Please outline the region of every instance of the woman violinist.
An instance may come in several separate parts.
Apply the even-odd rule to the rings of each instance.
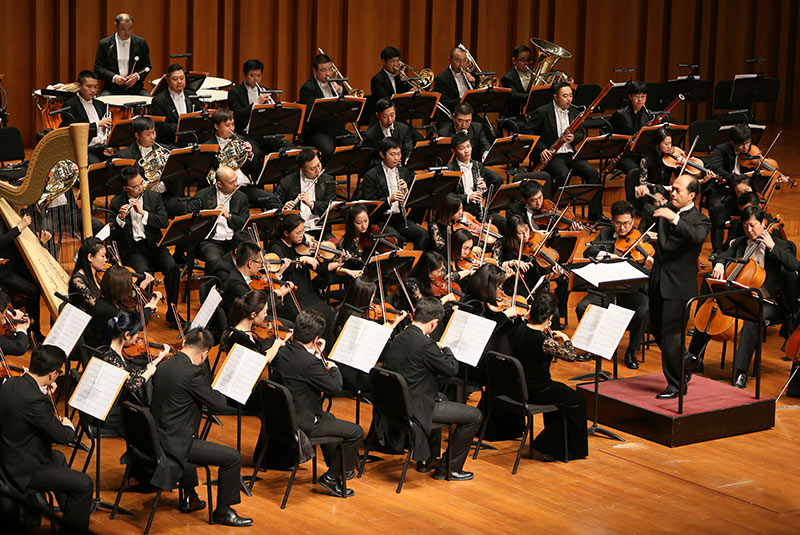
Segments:
[[[638,168],[632,170],[627,173],[625,187],[627,200],[632,203],[636,203],[635,187],[647,183],[651,187],[651,193],[657,193],[652,190],[654,185],[668,186],[681,168],[675,169],[664,164],[663,157],[673,152],[672,137],[667,128],[662,128],[655,131],[652,137],[652,142],[645,155],[640,161]]]
[[[367,207],[363,204],[359,203],[350,207],[347,214],[345,224],[345,232],[341,242],[341,249],[345,251],[349,257],[345,259],[340,271],[354,279],[359,276],[369,258],[370,253],[374,254],[387,252],[396,249],[400,240],[399,236],[395,236],[392,228],[388,227],[382,232],[376,225],[371,224]],[[382,238],[373,238],[379,234],[384,234]],[[376,239],[378,243],[376,247]]]
[[[431,218],[428,225],[428,229],[434,250],[440,253],[445,253],[447,245],[447,240],[448,226],[451,233],[454,229],[454,223],[462,220],[464,216],[464,212],[462,202],[458,195],[451,193],[444,197],[431,213]]]
[[[31,325],[31,319],[21,311],[11,309],[11,301],[8,295],[4,292],[0,292],[0,310],[4,316],[0,320],[6,330],[0,337],[0,349],[4,355],[9,355],[20,356],[25,354],[29,347],[28,331]]]
[[[476,239],[468,230],[462,228],[455,231],[451,234],[450,255],[450,262],[451,280],[463,287],[470,275],[491,257],[491,251],[487,250],[485,258],[481,258],[483,253],[482,249],[475,245]]]
[[[88,313],[94,308],[96,301],[101,294],[100,287],[101,275],[107,265],[107,257],[106,248],[102,241],[95,237],[90,237],[83,241],[79,250],[76,262],[68,286],[71,304]]]
[[[447,271],[444,257],[439,253],[432,251],[426,251],[420,257],[418,261],[405,280],[406,293],[400,288],[391,296],[390,300],[395,308],[410,311],[415,307],[418,300],[422,297],[438,297],[443,304],[455,302],[459,299],[455,292],[460,292],[460,286],[451,282],[449,290],[446,279]]]

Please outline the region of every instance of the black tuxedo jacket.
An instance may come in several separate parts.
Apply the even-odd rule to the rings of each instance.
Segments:
[[[727,181],[732,190],[734,186],[732,179],[732,175],[738,155],[735,150],[731,142],[726,142],[715,146],[708,168]]]
[[[610,120],[614,134],[630,135],[634,135],[650,120],[651,116],[649,112],[643,107],[638,114],[634,114],[632,107],[629,105],[615,111]]]
[[[94,66],[94,71],[104,82],[104,89],[116,94],[138,94],[143,88],[144,82],[147,77],[147,73],[141,74],[139,80],[129,88],[112,83],[113,76],[120,74],[118,64],[115,33],[100,40],[97,48]],[[131,35],[129,66],[138,72],[151,65],[149,55],[149,47],[145,39],[136,35]],[[137,55],[139,58],[134,67],[134,59]]]
[[[380,163],[368,171],[367,170],[361,183],[357,188],[352,198],[362,200],[379,200],[386,201],[390,194],[384,171]],[[398,177],[405,182],[410,188],[413,176],[412,172],[408,168],[402,167],[398,167]]]
[[[231,250],[223,255],[218,262],[214,263],[213,271],[212,275],[220,280],[219,281],[218,286],[224,287],[226,281],[232,272],[236,269]]]
[[[613,227],[602,227],[596,239],[586,245],[587,247],[584,252],[584,257],[596,258],[601,251],[613,253],[615,248],[615,232]]]
[[[89,123],[89,118],[77,94],[64,102],[64,108],[69,107],[70,109],[62,113],[60,127],[64,127],[76,123]],[[107,105],[101,101],[95,98],[92,102],[99,118],[102,119],[107,110]],[[89,140],[97,135],[97,123],[90,123],[90,127]]]
[[[316,419],[323,414],[322,399],[321,392],[332,396],[340,394],[342,387],[342,376],[337,366],[326,370],[321,360],[309,352],[296,341],[291,341],[279,350],[272,364],[275,375],[275,380],[288,388],[292,395],[295,407],[298,424],[307,434],[311,432],[315,424]]]
[[[310,113],[315,100],[325,98],[322,91],[317,83],[316,79],[312,75],[301,87],[299,93],[299,102],[307,106],[306,115],[306,119]],[[309,133],[317,131],[332,132],[337,132],[344,128],[344,123],[332,121],[328,125],[324,126],[317,123],[312,126],[311,123],[306,123],[302,130]]]
[[[642,208],[643,217],[647,217],[656,222],[655,230],[658,234],[658,240],[655,245],[655,261],[650,279],[651,292],[658,291],[664,299],[674,299],[687,300],[697,295],[697,262],[703,243],[711,228],[710,220],[693,206],[689,211],[681,212],[678,224],[674,225],[664,218],[652,218],[656,207],[647,202]],[[677,208],[668,207],[677,213]]]
[[[142,157],[138,144],[135,142],[130,145],[118,151],[114,158],[127,159],[133,159],[137,161]]]
[[[454,75],[448,66],[434,78],[433,90],[441,94],[440,102],[452,113],[455,107],[461,99],[456,81]],[[437,115],[439,122],[448,119],[443,112],[437,110]]]
[[[500,82],[502,87],[511,88],[512,92],[502,117],[522,117],[521,110],[527,102],[529,94],[525,89],[515,67],[511,67],[502,77]]]
[[[398,76],[395,77],[396,92],[394,91],[388,74],[382,69],[371,78],[371,95],[376,101],[381,98],[391,99],[392,96],[397,93],[404,93],[412,90],[411,84],[403,80]]]
[[[229,90],[227,100],[229,109],[234,113],[234,117],[236,130],[240,135],[244,135],[247,126],[249,121],[252,108],[252,104],[250,104],[246,87],[244,81]],[[273,100],[277,100],[277,95],[272,95]]]
[[[234,269],[228,273],[228,277],[227,278],[222,286],[222,296],[223,298],[221,304],[222,309],[226,315],[230,313],[231,306],[234,299],[243,295],[250,291],[249,287],[240,271],[234,267]]]
[[[412,134],[411,127],[404,123],[396,121],[393,124],[393,129],[391,137],[401,144],[402,157],[404,163],[406,161],[414,147],[414,141]],[[375,149],[372,161],[380,160],[379,151],[380,142],[384,139],[383,132],[379,123],[375,123],[368,128],[363,134],[363,145]]]
[[[141,199],[143,209],[149,213],[147,223],[145,227],[145,243],[148,248],[156,248],[162,237],[162,229],[166,229],[169,224],[169,220],[165,206],[160,194],[151,190],[144,190]],[[121,207],[129,202],[127,193],[123,192],[114,197],[111,201],[109,208],[115,215],[113,219],[112,230],[115,239],[121,247],[123,253],[136,245],[133,236],[131,209],[124,220],[125,224],[122,228],[117,223],[117,218]]]
[[[168,144],[174,144],[179,114],[170,95],[169,90],[165,89],[155,96],[151,102],[150,111],[151,115],[165,117],[165,120],[158,132],[158,142]],[[183,93],[184,97],[187,114],[196,111],[195,106],[196,99],[188,98],[196,93],[190,89],[184,89]]]
[[[560,137],[563,132],[558,131],[553,101],[552,101],[536,109],[531,119],[531,131],[541,137],[533,150],[538,154],[545,149],[549,148]],[[571,144],[574,149],[586,136],[585,130],[581,126],[574,134],[574,139]],[[569,122],[571,123],[581,112],[577,109],[571,106],[568,111]]]
[[[169,461],[158,466],[151,479],[152,484],[163,489],[172,489],[184,470],[192,467],[188,464],[187,459],[193,440],[193,435],[197,432],[204,405],[211,412],[220,412],[227,409],[226,397],[211,388],[211,380],[204,366],[196,366],[185,353],[179,353],[161,363],[151,380],[153,389],[151,405],[150,409],[155,421],[161,446]]]
[[[477,189],[477,180],[482,177],[486,184],[487,188],[492,185],[493,195],[502,183],[502,178],[493,171],[486,168],[481,162],[472,159],[473,192]],[[466,204],[467,200],[462,180],[457,183],[454,193],[458,194],[461,199],[463,204]],[[460,167],[456,158],[453,158],[448,165],[448,169],[452,171],[460,171]]]
[[[766,274],[764,286],[773,298],[779,301],[785,292],[782,282],[786,279],[781,276],[782,270],[786,272],[796,272],[800,266],[796,256],[796,247],[793,242],[773,237],[775,244],[772,250],[765,249],[764,267]],[[741,236],[733,242],[726,256],[742,259],[748,246],[747,236]]]
[[[473,150],[473,155],[481,159],[484,154],[490,150],[491,146],[486,135],[483,124],[473,120],[467,131]],[[439,128],[439,135],[443,137],[450,137],[457,134],[453,120],[449,120]]]
[[[18,377],[12,377],[0,386],[0,409],[3,415],[0,425],[0,459],[6,472],[16,486],[22,489],[26,488],[32,476],[43,468],[58,462],[58,458],[53,456],[52,443],[66,444],[75,439],[75,433],[73,429],[60,423],[55,416],[51,402],[40,390],[35,380],[30,375],[26,374]]]
[[[247,197],[243,192],[237,190],[230,198],[229,211],[231,218],[227,225],[234,231],[242,229],[249,216],[249,205]],[[200,190],[188,201],[188,211],[192,212],[200,210],[212,209],[216,209],[218,205],[217,200],[217,192],[216,187],[211,186]]]
[[[325,211],[331,201],[335,200],[336,196],[336,183],[333,177],[323,172],[319,177],[315,185],[315,200],[312,207],[312,213],[317,216],[321,216]],[[283,178],[278,185],[275,192],[280,201],[281,205],[293,200],[301,193],[300,178],[300,172],[298,171]]]

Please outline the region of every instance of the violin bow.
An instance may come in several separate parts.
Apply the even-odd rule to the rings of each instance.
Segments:
[[[374,243],[371,250],[367,256],[365,261],[363,261],[364,267],[365,269],[368,264],[372,258],[376,251],[380,238],[374,239]],[[384,223],[383,227],[381,229],[380,234],[383,235],[385,231],[389,224],[390,218],[388,218]]]
[[[553,225],[549,229],[532,256],[537,256],[545,245],[546,240],[550,238],[552,234],[556,229],[557,225],[564,216],[564,212],[561,212]]]
[[[182,323],[176,307],[174,303],[170,303],[169,305],[176,321],[176,325],[178,326],[179,334],[178,340],[184,339],[185,335]]]
[[[314,253],[313,258],[317,258],[323,239],[324,230],[327,223],[329,214],[334,202],[329,202],[328,206],[325,211],[325,213],[320,231],[319,237]]]
[[[489,224],[487,221],[486,228],[486,238],[484,241],[482,249],[480,261],[480,265],[482,266],[485,260],[487,247],[488,247],[489,228]],[[482,229],[481,233],[483,233],[483,226]]]
[[[451,225],[448,225],[447,228],[446,240],[447,252],[447,259],[446,263],[447,269],[447,286],[448,294],[452,293],[451,274],[452,251],[451,250]]]
[[[393,269],[396,276],[401,289],[408,302],[411,309],[412,315],[415,311],[415,307],[414,307],[404,282],[399,273],[396,266]]]
[[[641,233],[640,237],[620,256],[624,259],[639,243],[643,241],[643,240],[647,235],[647,233],[651,231],[655,225],[655,223],[652,223],[645,232]]]
[[[679,176],[683,175],[683,174],[688,163],[692,153],[699,139],[699,135],[695,137],[695,138],[690,149],[686,155],[684,161],[683,165],[679,174],[677,175]]]
[[[381,304],[381,310],[383,315],[384,323],[386,322],[386,304],[385,300],[384,289],[382,279],[382,272],[379,257],[376,261],[377,274],[377,278],[379,293]]]
[[[768,156],[771,151],[782,133],[781,129],[776,135],[766,152],[758,156],[759,160],[759,164],[752,174],[756,174],[760,170]]]
[[[278,331],[276,305],[275,291],[272,285],[271,274],[267,265],[263,251],[263,247],[259,246],[259,251],[262,267],[264,268],[267,285],[269,289],[269,295],[272,312],[272,316],[273,328],[276,338],[278,337]],[[249,230],[254,238],[255,243],[261,245],[258,229],[256,223],[253,223]],[[298,311],[300,310],[298,305]]]
[[[516,300],[518,289],[518,285],[520,277],[520,266],[522,254],[523,246],[522,240],[520,240],[519,247],[515,277],[513,293],[510,306],[515,307],[516,305]]]

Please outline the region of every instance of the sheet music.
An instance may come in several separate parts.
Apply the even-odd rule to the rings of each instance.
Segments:
[[[198,327],[205,328],[210,320],[211,317],[221,302],[222,301],[222,297],[215,285],[209,293],[191,324],[190,328],[194,328]]]
[[[71,353],[80,337],[91,319],[90,315],[79,309],[71,304],[67,303],[49,332],[43,344],[60,347],[68,355]]]
[[[354,316],[350,316],[346,322],[330,354],[330,360],[347,365],[368,374],[377,362],[392,332],[388,327],[366,319]]]
[[[573,273],[594,286],[598,287],[603,283],[608,283],[622,281],[629,281],[633,283],[639,283],[644,282],[648,279],[647,275],[626,261],[627,262],[609,262],[589,263],[584,266],[572,269]]]
[[[239,345],[235,344],[228,354],[212,385],[215,390],[243,405],[246,403],[267,364],[266,356]]]
[[[107,224],[103,226],[103,227],[96,235],[95,237],[100,240],[104,241],[110,237],[111,233],[111,228],[109,224]]]
[[[458,361],[473,366],[477,365],[494,330],[497,322],[457,309],[451,316],[441,340],[442,344],[450,348]]]
[[[69,402],[70,406],[100,420],[105,421],[129,375],[125,370],[96,357],[92,357],[86,367],[76,388]]]
[[[594,305],[589,305],[572,338],[572,342],[575,348],[600,356],[606,359],[611,359],[635,312],[628,309],[612,304],[607,309]]]

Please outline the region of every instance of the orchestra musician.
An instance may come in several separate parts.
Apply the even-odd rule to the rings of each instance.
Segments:
[[[378,120],[368,128],[363,135],[364,141],[364,146],[376,149],[370,164],[370,168],[380,163],[381,158],[379,153],[380,143],[384,138],[392,138],[400,144],[402,152],[402,162],[406,162],[414,147],[416,133],[406,124],[396,121],[396,111],[393,101],[387,98],[382,98],[375,103],[375,114]]]
[[[112,237],[118,243],[122,262],[138,273],[154,273],[159,270],[163,275],[168,305],[177,305],[180,274],[177,264],[165,246],[159,246],[163,229],[167,228],[169,221],[166,209],[160,194],[154,191],[144,189],[144,181],[137,166],[128,166],[120,169],[120,180],[123,191],[114,197],[109,204],[110,211],[117,214],[112,225]],[[169,324],[176,326],[174,315],[170,314],[166,317]]]
[[[753,206],[762,207],[761,199],[758,194],[752,191],[746,191],[739,194],[736,199],[736,206],[735,214],[738,220],[732,220],[728,232],[725,243],[723,244],[722,251],[724,252],[728,250],[736,239],[744,235],[744,231],[741,222],[741,214],[746,207]],[[775,218],[770,214],[765,212],[768,226],[775,222]],[[776,227],[772,232],[772,236],[780,237],[780,228]]]
[[[548,147],[553,145],[579,115],[579,108],[572,105],[573,90],[567,82],[552,83],[553,101],[537,108],[531,120],[531,130],[540,137],[534,150],[542,161],[547,163],[545,170],[552,178],[553,184],[559,188],[564,186],[570,171],[579,176],[585,184],[600,184],[599,173],[585,160],[573,159],[575,148],[585,137],[585,130],[581,128],[573,134],[567,134],[565,143],[553,154]],[[602,215],[602,195],[597,195],[589,206],[589,220],[608,222],[608,218]]]
[[[260,85],[264,67],[263,62],[257,59],[249,59],[243,63],[243,81],[228,91],[228,106],[234,115],[236,130],[244,133],[250,120],[252,110],[254,105],[270,104],[274,103],[270,94],[260,91],[264,88]]]
[[[455,193],[449,193],[444,197],[442,197],[438,205],[431,211],[431,215],[428,224],[428,230],[430,241],[437,252],[444,254],[446,250],[448,229],[452,233],[456,222],[462,221],[464,214],[463,204],[459,195]]]
[[[735,239],[727,252],[727,256],[718,256],[710,278],[719,280],[726,278],[725,270],[728,265],[745,256],[745,252],[751,247],[757,247],[750,257],[765,271],[764,282],[760,289],[765,300],[763,304],[764,321],[767,326],[783,322],[788,333],[794,332],[795,323],[795,300],[791,298],[792,289],[796,287],[797,279],[796,273],[800,265],[797,259],[797,248],[793,242],[782,239],[767,232],[768,222],[767,214],[757,205],[745,208],[740,216],[744,235]],[[761,333],[761,328],[756,322],[743,320],[739,329],[740,337],[734,353],[734,374],[732,384],[738,388],[745,388],[747,384],[747,373]],[[696,328],[689,347],[689,352],[701,360],[709,336]],[[693,362],[693,367],[698,367],[697,363]]]
[[[198,497],[195,488],[197,484],[197,464],[219,465],[217,483],[218,487],[216,505],[213,515],[214,522],[227,526],[242,527],[252,525],[252,519],[240,516],[231,506],[240,503],[240,482],[241,456],[235,448],[199,439],[195,435],[202,415],[203,405],[211,412],[227,410],[226,397],[211,388],[211,379],[203,365],[214,342],[210,332],[201,328],[194,328],[186,332],[181,350],[160,365],[151,380],[153,387],[151,410],[156,426],[161,446],[167,461],[158,465],[150,481],[154,486],[164,489],[172,489],[177,479],[184,493],[180,506],[181,512],[189,513],[206,508],[206,503]]]
[[[458,171],[462,173],[462,177],[456,187],[455,192],[460,196],[464,210],[470,213],[480,220],[482,220],[484,206],[492,199],[486,199],[487,191],[491,186],[493,195],[503,185],[503,180],[498,174],[484,166],[481,162],[473,159],[473,145],[467,134],[460,132],[451,137],[451,148],[454,156],[448,167],[451,171]],[[493,223],[501,227],[505,225],[505,218],[495,210],[489,212]]]
[[[213,273],[215,265],[224,254],[232,249],[234,232],[243,228],[249,216],[249,203],[246,195],[238,190],[237,178],[235,173],[232,169],[222,166],[217,169],[216,176],[216,185],[199,190],[188,203],[188,211],[193,212],[201,210],[222,210],[211,232],[196,246],[200,256],[206,263],[205,270],[207,274]]]
[[[333,64],[331,58],[324,54],[317,54],[312,61],[312,76],[304,83],[299,92],[299,102],[306,105],[309,112],[317,99],[337,97],[344,92],[342,86],[336,82],[328,82],[328,78],[334,78]],[[308,124],[304,125],[303,136],[305,144],[315,147],[320,151],[322,163],[326,164],[337,146],[353,145],[357,138],[346,129],[344,123],[334,121],[322,126]]]
[[[472,89],[475,83],[475,78],[468,72],[463,69],[463,66],[467,64],[467,59],[466,52],[458,47],[453,47],[449,53],[449,66],[434,78],[433,86],[433,90],[441,94],[440,103],[448,110],[454,111],[466,91]],[[451,119],[439,109],[437,112],[437,127],[440,129]]]
[[[28,330],[31,326],[31,319],[21,311],[10,309],[11,301],[8,295],[0,290],[0,312],[3,316],[0,320],[3,324],[12,327],[13,331],[8,334],[0,335],[0,349],[4,355],[11,355],[20,356],[25,354],[29,348]]]
[[[336,199],[336,182],[332,176],[324,172],[323,166],[317,152],[312,149],[303,149],[296,157],[298,171],[283,178],[278,185],[275,192],[284,210],[298,210],[305,223],[305,231],[311,231],[318,230],[317,218],[322,217],[330,203]]]
[[[178,64],[172,64],[167,68],[166,75],[167,89],[162,91],[153,97],[150,107],[150,114],[156,116],[163,116],[165,119],[159,131],[158,141],[163,144],[175,144],[178,122],[181,115],[197,111],[198,105],[195,91],[186,88],[186,74],[184,68]]]
[[[651,120],[651,114],[646,106],[648,89],[646,83],[639,81],[629,81],[626,85],[628,96],[629,104],[613,113],[610,120],[614,134],[635,136],[643,126]],[[616,164],[616,168],[627,174],[632,170],[637,168],[644,154],[632,151],[626,151]]]
[[[305,310],[297,316],[291,341],[279,350],[273,364],[275,380],[289,389],[293,397],[300,429],[311,438],[319,436],[334,436],[343,438],[342,444],[324,444],[320,445],[328,470],[316,481],[333,496],[349,497],[354,494],[352,489],[345,489],[343,480],[354,478],[358,449],[363,437],[363,430],[359,425],[339,419],[329,412],[323,410],[321,393],[334,396],[340,393],[342,388],[342,376],[336,364],[322,357],[327,341],[321,337],[326,328],[326,318],[316,310]],[[340,472],[343,458],[345,473]]]
[[[368,260],[368,255],[372,252],[376,239],[372,236],[378,234],[379,228],[370,224],[369,212],[364,204],[356,203],[348,209],[345,224],[345,232],[340,243],[340,248],[350,254],[350,258],[345,261],[343,269],[361,269]],[[384,233],[388,235],[380,244],[382,248],[376,248],[379,252],[383,252],[384,248],[395,249],[399,241],[400,235],[393,236],[388,226]]]
[[[391,97],[395,94],[408,92],[412,90],[411,84],[401,79],[398,73],[400,63],[401,51],[393,46],[387,46],[380,51],[380,58],[382,62],[382,69],[375,74],[371,79],[371,97],[377,101],[384,99],[391,101]],[[377,109],[377,102],[376,105],[376,112],[380,113]]]
[[[509,275],[508,271],[493,264],[486,263],[479,267],[462,285],[465,295],[458,301],[458,307],[491,320],[495,323],[492,335],[485,351],[497,351],[508,355],[510,348],[507,337],[508,331],[514,326],[516,318],[520,316],[520,310],[517,306],[502,307],[498,301],[498,296]]]
[[[261,262],[261,249],[258,244],[246,240],[236,247],[235,268],[224,282],[223,287],[221,307],[224,312],[230,314],[231,306],[234,300],[250,292],[250,284],[259,274],[263,269]],[[276,299],[282,299],[293,287],[292,282],[275,289]],[[288,260],[283,264],[288,266]]]
[[[94,65],[94,70],[103,81],[104,85],[102,95],[139,95],[146,96],[150,93],[144,89],[144,82],[147,77],[147,71],[151,66],[149,54],[149,47],[145,39],[132,33],[133,27],[133,17],[127,13],[118,13],[115,18],[115,33],[100,40],[97,48]]]
[[[56,346],[42,345],[32,351],[28,371],[21,376],[8,378],[0,388],[0,409],[4,417],[0,420],[0,461],[12,487],[22,492],[39,491],[53,491],[63,514],[62,534],[82,534],[88,532],[89,518],[92,511],[92,479],[84,473],[68,468],[65,456],[61,451],[53,449],[53,443],[66,445],[76,439],[75,428],[69,418],[57,416],[51,397],[56,388],[55,379],[59,377],[66,362],[66,356],[63,350]]]
[[[384,353],[384,367],[402,375],[406,381],[412,405],[412,413],[416,422],[422,427],[423,433],[415,433],[414,458],[417,462],[417,471],[428,472],[436,466],[441,440],[441,431],[431,429],[433,423],[456,424],[455,431],[450,435],[448,449],[435,468],[434,479],[441,480],[461,481],[473,479],[474,473],[462,470],[472,442],[480,426],[482,418],[480,410],[464,403],[450,402],[439,390],[439,377],[453,377],[458,371],[458,362],[449,348],[436,343],[430,335],[444,318],[444,308],[439,300],[432,297],[423,297],[417,302],[412,324],[394,338]],[[451,466],[449,475],[446,459],[449,454]]]
[[[439,127],[439,135],[443,137],[450,137],[460,134],[464,134],[468,136],[471,145],[478,159],[482,161],[491,148],[483,125],[479,122],[473,122],[473,107],[468,103],[464,102],[456,105],[453,111],[452,120]]]
[[[586,249],[583,253],[585,257],[600,260],[607,258],[620,258],[626,251],[615,248],[616,240],[630,235],[634,230],[634,208],[628,201],[617,201],[611,207],[612,227],[605,227],[601,229],[599,235]],[[646,287],[641,285],[628,290],[620,290],[616,292],[616,304],[633,311],[634,315],[628,326],[630,333],[628,345],[624,358],[625,364],[629,369],[638,369],[639,365],[636,356],[636,352],[641,346],[648,309],[648,298]],[[612,301],[611,295],[606,292],[589,291],[576,307],[576,314],[579,321],[590,304],[604,306]],[[652,269],[654,258],[648,254],[643,263],[644,267],[648,270]]]
[[[101,274],[105,269],[107,261],[107,254],[104,242],[94,236],[83,240],[79,250],[71,276],[68,284],[69,298],[71,304],[90,314],[101,294]]]
[[[478,267],[479,269],[482,250],[475,245],[476,239],[467,229],[461,228],[451,233],[450,261],[451,281],[463,286]],[[486,258],[491,258],[491,251],[487,251]],[[462,267],[465,263],[469,263],[470,267],[466,268]]]
[[[388,208],[377,216],[376,223],[381,228],[387,218],[391,218],[388,227],[408,241],[412,242],[416,250],[425,250],[427,246],[427,232],[418,224],[411,220],[402,220],[404,208],[402,204],[412,182],[413,173],[406,168],[401,166],[402,160],[402,147],[394,138],[385,138],[378,144],[382,162],[365,173],[363,180],[354,193],[354,198],[362,200],[384,200]]]
[[[502,116],[506,118],[513,119],[517,126],[517,132],[523,133],[527,131],[526,119],[521,112],[528,101],[532,76],[530,68],[533,61],[531,49],[525,45],[519,45],[512,50],[512,66],[501,78],[501,86],[512,90],[507,106]]]
[[[391,296],[390,300],[395,308],[408,311],[413,311],[421,299],[427,297],[438,297],[442,304],[458,302],[459,297],[453,292],[457,290],[453,286],[452,291],[448,292],[445,278],[447,273],[444,255],[434,251],[424,251],[404,281],[408,297],[400,288]]]
[[[64,127],[74,123],[90,123],[89,157],[88,164],[94,164],[106,159],[103,153],[104,144],[112,127],[112,119],[107,104],[95,98],[98,91],[98,83],[97,76],[93,71],[83,70],[78,75],[78,89],[76,94],[65,101],[62,110],[60,127]]]
[[[15,244],[16,238],[20,236],[21,232],[30,226],[32,220],[30,215],[24,214],[17,225],[8,230],[5,221],[0,221],[0,258],[7,260],[0,264],[0,291],[4,291],[15,297],[19,295],[17,306],[23,306],[31,320],[30,331],[40,343],[45,339],[41,332],[40,317],[40,300],[41,294],[39,286],[33,282],[32,277]]]
[[[629,202],[637,204],[644,202],[647,198],[636,198],[635,187],[645,182],[656,185],[668,186],[680,170],[663,164],[663,157],[671,154],[673,149],[671,132],[666,128],[660,128],[652,136],[652,142],[645,155],[640,158],[636,167],[626,171],[626,198]],[[651,187],[650,193],[655,193],[655,189]],[[619,161],[624,161],[624,157]]]
[[[271,192],[265,191],[262,187],[255,184],[259,177],[262,169],[264,157],[260,150],[254,148],[250,141],[244,140],[243,146],[248,156],[241,168],[235,171],[239,188],[247,197],[250,206],[268,210],[280,208],[281,204],[276,195]],[[216,112],[211,119],[214,131],[214,137],[207,142],[217,144],[221,150],[237,136],[233,112],[223,109]]]
[[[648,204],[644,207],[645,213],[655,220],[658,237],[655,247],[654,263],[649,286],[650,312],[650,324],[654,330],[654,335],[662,353],[662,367],[667,383],[666,389],[657,395],[658,400],[678,397],[680,381],[680,361],[683,351],[680,345],[681,331],[686,328],[681,319],[688,300],[697,295],[697,283],[698,257],[711,226],[709,219],[695,208],[694,201],[700,190],[700,183],[691,175],[681,175],[673,182],[670,192],[671,204],[657,208]],[[648,192],[646,184],[636,187],[636,197],[644,196]]]

